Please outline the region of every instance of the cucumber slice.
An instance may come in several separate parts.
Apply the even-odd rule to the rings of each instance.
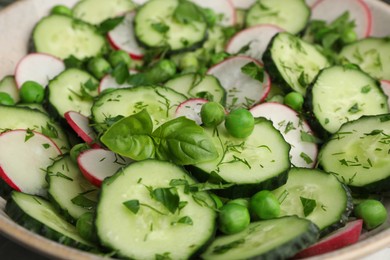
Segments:
[[[339,180],[346,184],[355,190],[375,192],[386,191],[390,190],[390,165],[389,154],[390,132],[390,114],[373,116],[364,116],[357,120],[346,123],[330,139],[320,150],[319,161],[320,165],[327,171],[335,173]]]
[[[217,78],[211,75],[206,75],[202,76],[198,74],[193,73],[189,73],[175,77],[164,84],[165,86],[174,90],[190,98],[204,98],[210,101],[215,101],[225,105],[226,91],[221,85]]]
[[[94,245],[93,245],[79,236],[75,227],[66,221],[55,209],[49,202],[39,197],[13,191],[10,198],[7,202],[5,210],[9,217],[22,226],[31,231],[62,244],[84,250],[90,250],[94,248]]]
[[[213,236],[215,229],[215,221],[216,213],[214,209],[214,202],[206,191],[195,192],[189,189],[192,185],[196,185],[196,181],[181,168],[168,162],[153,160],[147,160],[131,164],[103,182],[100,199],[97,210],[96,225],[98,235],[102,244],[116,251],[119,256],[132,259],[155,259],[163,256],[172,259],[187,259],[204,246]],[[169,205],[175,205],[180,207],[169,210]],[[158,191],[162,191],[160,195],[156,195]],[[132,204],[127,207],[124,203]]]
[[[370,38],[363,39],[346,46],[341,50],[340,54],[341,58],[345,59],[351,63],[358,64],[361,69],[369,74],[373,77],[380,80],[390,80],[390,38],[374,38],[372,37]]]
[[[97,203],[97,193],[98,189],[87,181],[83,176],[78,167],[70,158],[70,156],[65,156],[56,161],[50,166],[48,167],[47,172],[46,179],[48,183],[48,193],[49,197],[55,206],[62,211],[63,215],[72,222],[78,219],[84,213],[93,211]]]
[[[22,129],[27,129],[41,133],[52,139],[61,150],[63,152],[69,151],[69,143],[66,135],[58,123],[54,122],[47,114],[41,112],[36,109],[32,109],[23,107],[0,106],[0,132],[9,130]]]
[[[130,0],[112,0],[108,1],[106,0],[82,0],[77,3],[73,8],[73,14],[75,18],[79,19],[91,24],[97,25],[106,20],[107,19],[115,17],[119,14],[122,14],[131,11],[135,8],[135,4]]]
[[[201,43],[205,40],[206,36],[207,25],[200,10],[196,8],[190,8],[175,9],[179,6],[185,6],[189,4],[187,1],[171,0],[151,0],[141,7],[138,11],[135,18],[135,33],[138,40],[144,45],[148,47],[169,47],[170,50],[175,51],[190,48]],[[184,22],[177,21],[177,15],[183,16],[190,21]],[[180,14],[176,13],[181,10]],[[190,14],[188,16],[187,10]]]
[[[50,15],[40,20],[39,22],[35,27],[33,33],[33,40],[36,51],[50,54],[59,58],[64,59],[72,55],[79,59],[83,59],[88,57],[97,56],[107,49],[105,38],[97,32],[95,27],[79,20],[75,20],[70,17],[62,15]]]
[[[96,129],[100,132],[107,128],[107,121],[118,116],[122,116],[126,117],[139,112],[145,108],[151,116],[156,127],[169,120],[175,118],[175,110],[180,104],[186,100],[186,97],[168,88],[163,87],[143,86],[138,87],[114,90],[106,94],[100,95],[92,107],[92,114]]]
[[[264,118],[258,118],[255,123],[255,127],[251,135],[245,139],[237,139],[228,134],[224,126],[217,127],[217,134],[214,129],[205,129],[212,137],[219,154],[218,158],[212,161],[194,165],[193,173],[200,179],[205,181],[209,179],[212,181],[215,177],[220,182],[233,185],[231,187],[221,190],[215,191],[226,197],[249,197],[261,189],[274,189],[286,183],[287,173],[291,165],[289,156],[290,146],[285,140],[279,131],[273,127],[272,122]]]
[[[313,244],[317,241],[319,232],[317,227],[310,221],[294,216],[255,222],[251,223],[247,229],[239,233],[231,235],[218,237],[213,242],[202,255],[202,259],[218,260],[235,259],[288,259],[292,257],[301,250]]]
[[[286,184],[273,191],[274,194],[278,197],[281,202],[281,216],[294,215],[308,219],[318,226],[323,236],[340,227],[345,225],[351,212],[353,207],[352,198],[349,190],[346,186],[339,182],[337,178],[331,174],[319,170],[303,168],[292,168],[289,172],[288,179]]]
[[[307,87],[317,75],[320,70],[330,65],[327,59],[315,46],[310,44],[291,34],[282,31],[273,38],[263,56],[263,59],[265,70],[270,74],[273,84],[279,85],[289,90],[294,90],[304,95],[305,95]]]
[[[64,118],[66,112],[71,111],[78,112],[84,116],[89,117],[91,113],[91,109],[93,102],[93,97],[98,96],[98,83],[96,79],[88,73],[79,69],[71,68],[73,69],[67,69],[50,82],[48,86],[48,91],[47,98],[50,105],[50,110],[55,114],[63,118]]]
[[[304,0],[291,0],[287,1],[281,0],[261,0],[256,3],[248,10],[246,18],[246,23],[247,27],[248,27],[260,24],[272,24],[277,26],[293,34],[297,34],[305,28],[308,21],[310,17],[310,9]]]
[[[14,76],[9,75],[0,80],[0,92],[4,92],[10,95],[16,103],[20,101],[20,98],[18,88],[16,84]]]
[[[346,122],[357,119],[364,115],[372,115],[388,113],[387,97],[383,92],[378,82],[365,73],[358,69],[349,67],[337,66],[332,66],[321,71],[309,89],[307,93],[306,105],[309,111],[312,111],[320,127],[331,133],[338,131],[341,125]]]

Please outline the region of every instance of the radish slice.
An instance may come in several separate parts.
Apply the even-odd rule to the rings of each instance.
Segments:
[[[257,0],[230,0],[234,7],[238,9],[243,9],[245,10],[250,8],[256,1]]]
[[[142,60],[144,53],[144,49],[138,45],[138,43],[135,37],[134,28],[134,22],[135,12],[130,12],[125,15],[124,21],[117,26],[112,30],[108,32],[108,39],[112,47],[117,50],[121,50],[125,51],[130,55],[132,59],[138,60]]]
[[[190,99],[181,103],[176,110],[175,115],[175,117],[185,116],[185,117],[194,121],[199,125],[203,124],[201,118],[200,114],[201,108],[204,104],[208,102],[208,100],[199,98],[193,98],[195,99]]]
[[[311,7],[319,0],[305,0],[306,4],[310,7]]]
[[[285,139],[291,146],[290,155],[292,164],[297,167],[302,167],[311,168],[315,166],[318,150],[317,144],[313,142],[303,141],[303,137],[310,137],[314,135],[308,124],[301,118],[297,112],[286,106],[278,103],[270,102],[258,105],[250,109],[250,111],[254,117],[264,117],[272,121],[275,128],[279,130]]]
[[[318,0],[312,7],[312,13],[311,20],[324,20],[328,22],[331,22],[346,11],[349,11],[350,19],[355,21],[356,28],[355,28],[358,38],[364,38],[370,36],[372,28],[372,16],[371,11],[366,3],[362,0],[342,0],[344,1],[336,0]]]
[[[191,1],[199,6],[204,8],[208,8],[212,10],[217,14],[219,14],[223,15],[222,22],[221,20],[220,25],[225,26],[231,26],[235,25],[237,21],[236,12],[236,11],[232,3],[228,0],[214,0],[210,1],[200,0],[191,0]]]
[[[260,61],[262,60],[262,56],[266,49],[273,36],[279,32],[284,31],[279,27],[273,25],[265,24],[263,25],[258,25],[250,27],[239,32],[232,37],[228,43],[226,48],[226,52],[233,54],[239,53],[242,48],[247,46],[250,48],[242,54],[244,54]]]
[[[16,67],[15,72],[15,80],[19,89],[25,81],[34,81],[38,83],[44,87],[48,85],[49,81],[66,69],[63,61],[53,56],[47,54],[41,53],[32,53],[23,57],[19,62]]]
[[[90,149],[80,154],[77,159],[79,167],[82,173],[87,180],[92,184],[98,187],[100,187],[104,179],[111,176],[124,166],[132,162],[129,158],[122,157],[111,151],[103,149]]]
[[[386,80],[382,80],[381,82],[381,86],[385,94],[387,95],[388,99],[388,105],[390,109],[390,81]]]
[[[87,143],[92,145],[92,147],[100,147],[99,145],[95,143],[97,139],[97,137],[95,133],[91,127],[90,128],[89,119],[85,116],[83,115],[78,112],[73,111],[69,111],[64,114],[64,116],[67,122],[71,127],[77,134],[79,137]]]
[[[61,151],[51,139],[37,132],[26,130],[14,130],[5,132],[0,135],[0,147],[4,148],[0,150],[0,176],[9,186],[18,191],[34,195],[45,195],[47,184],[45,180],[46,172],[46,168],[52,164],[54,159],[61,155]]]
[[[110,74],[106,74],[101,80],[99,84],[98,91],[99,94],[103,92],[104,90],[109,89],[125,88],[132,87],[132,85],[131,85],[126,82],[123,84],[118,84],[115,79],[115,78],[110,75]],[[135,70],[134,70],[129,70],[130,75],[131,74],[135,74],[139,72]]]
[[[297,254],[294,258],[295,259],[305,258],[333,251],[352,244],[357,242],[360,236],[362,228],[363,223],[362,219],[358,219],[347,223],[344,227],[339,229],[336,231],[325,237],[315,244]]]
[[[226,107],[228,111],[239,107],[244,107],[248,108],[255,104],[264,100],[267,96],[270,90],[271,83],[269,75],[265,72],[263,83],[242,72],[241,68],[252,62],[261,68],[264,66],[259,62],[251,57],[243,56],[237,56],[225,60],[209,69],[207,73],[216,77],[225,89],[227,93]]]

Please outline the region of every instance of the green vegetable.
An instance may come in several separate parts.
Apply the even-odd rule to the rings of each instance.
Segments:
[[[146,85],[151,85],[156,84],[167,81],[169,79],[175,75],[176,71],[176,66],[174,62],[170,60],[164,59],[163,59],[159,61],[147,71],[131,75],[128,81],[131,85],[135,86]]]
[[[284,97],[284,104],[288,106],[296,111],[301,111],[304,102],[304,98],[303,95],[297,92],[294,91],[289,93]]]
[[[44,87],[38,83],[33,81],[27,81],[22,84],[20,91],[20,97],[23,103],[42,103],[44,99]]]
[[[246,207],[249,208],[249,200],[245,198],[239,198],[231,200],[227,203],[235,203]]]
[[[88,69],[96,78],[100,79],[104,77],[111,69],[110,63],[105,59],[102,57],[93,57],[88,63]]]
[[[128,68],[130,68],[132,64],[132,60],[127,52],[126,52],[122,50],[116,50],[118,51],[114,51],[109,54],[108,60],[110,63],[112,67],[116,67],[120,64],[122,63],[126,64]]]
[[[50,13],[52,14],[65,15],[71,17],[73,16],[73,11],[68,7],[64,5],[56,5],[51,9]]]
[[[219,218],[219,228],[223,233],[228,234],[232,234],[237,233],[245,229],[249,225],[250,221],[250,216],[248,208],[244,206],[237,203],[229,203],[225,205],[220,209]]]
[[[145,109],[140,112],[122,119],[112,125],[101,138],[101,141],[111,150],[123,156],[131,158],[134,160],[142,160],[150,158],[156,158],[162,160],[171,161],[177,164],[182,165],[193,164],[214,159],[218,156],[215,146],[208,135],[204,132],[203,128],[199,126],[192,120],[182,117],[174,119],[163,124],[154,131],[151,117]]]
[[[272,219],[278,217],[280,214],[280,204],[276,196],[271,192],[267,190],[262,190],[251,197],[250,202],[249,201],[251,211],[254,212],[257,217],[261,219]]]
[[[13,98],[7,93],[3,92],[0,92],[0,104],[3,105],[9,105],[11,106],[15,104],[15,102]]]
[[[355,216],[363,219],[364,224],[367,229],[373,229],[384,223],[387,219],[388,216],[387,211],[383,204],[380,201],[372,199],[367,199],[360,203],[355,207],[354,212]]]
[[[72,161],[77,163],[77,157],[78,157],[80,153],[89,149],[90,149],[89,145],[85,143],[81,143],[73,146],[70,151],[70,156],[72,160]]]
[[[201,111],[200,113],[203,124],[208,127],[215,127],[222,123],[224,121],[225,117],[225,110],[223,106],[219,103],[215,102],[208,102],[203,105],[202,106]]]
[[[245,138],[249,136],[252,132],[254,128],[255,122],[253,115],[247,110],[242,108],[240,108],[230,112],[227,116],[225,120],[225,126],[230,135],[237,138]]]
[[[80,216],[76,223],[76,228],[78,232],[79,235],[84,239],[91,242],[97,242],[98,240],[96,229],[94,223],[94,213],[92,212],[87,212]]]

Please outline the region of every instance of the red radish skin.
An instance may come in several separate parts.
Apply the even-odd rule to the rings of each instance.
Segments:
[[[347,246],[356,243],[359,239],[362,230],[363,220],[361,219],[357,219],[346,224],[346,226],[337,230],[329,235],[325,237],[315,244],[305,249],[296,255],[293,259],[298,259],[305,258],[327,253]]]
[[[390,109],[390,81],[386,80],[382,80],[380,81],[381,85],[381,86],[385,94],[387,95],[388,99],[388,105]]]
[[[117,26],[107,34],[108,40],[111,46],[116,50],[121,50],[125,51],[129,54],[132,59],[137,60],[142,60],[144,53],[144,49],[139,46],[135,37],[134,29],[133,25],[135,14],[135,12],[130,12],[125,15],[124,21]]]
[[[263,82],[260,82],[243,73],[240,68],[252,62],[263,68],[263,64],[257,60],[247,56],[236,56],[227,59],[215,65],[208,70],[207,74],[215,76],[220,82],[227,92],[226,109],[231,110],[239,107],[243,107],[247,108],[252,106],[265,100],[271,88],[271,81],[269,76],[265,71]]]
[[[82,173],[87,180],[92,184],[98,187],[100,187],[104,179],[111,176],[115,173],[122,167],[132,162],[129,158],[120,157],[111,151],[103,149],[90,149],[80,154],[77,159],[78,165]]]
[[[207,1],[203,0],[189,0],[192,2],[204,8],[208,8],[212,10],[217,14],[223,14],[223,18],[219,25],[226,26],[232,26],[236,24],[237,22],[237,18],[236,11],[234,7],[234,6],[230,0],[211,0]]]
[[[314,136],[314,134],[308,124],[302,119],[300,117],[298,113],[290,108],[282,104],[272,102],[268,102],[252,107],[250,111],[254,117],[264,117],[272,121],[275,128],[279,130],[285,139],[291,146],[290,154],[291,158],[291,162],[294,166],[298,167],[313,168],[316,164],[318,152],[317,144],[310,142],[303,142],[301,136],[303,131],[304,132]]]
[[[349,11],[350,15],[350,20],[354,20],[356,25],[356,32],[359,39],[369,37],[372,31],[372,14],[370,9],[366,3],[362,0],[317,0],[312,6],[312,13],[311,20],[324,20],[330,22],[334,20],[339,16],[346,11]]]
[[[63,61],[51,55],[42,53],[32,53],[23,57],[18,63],[15,69],[14,76],[15,74],[15,82],[20,89],[24,82],[29,81],[34,81],[38,83],[44,87],[46,87],[50,80],[65,70],[65,66]]]
[[[21,129],[4,132],[0,136],[0,147],[7,147],[7,149],[0,149],[0,176],[9,186],[15,190],[26,193],[36,195],[40,195],[44,196],[46,193],[45,169],[52,164],[53,160],[62,154],[61,150],[59,148],[51,139],[44,135],[34,131],[30,131]]]
[[[69,111],[64,114],[64,116],[67,122],[70,126],[77,134],[81,139],[95,148],[99,148],[101,146],[100,145],[96,143],[97,138],[95,133],[89,124],[89,119],[83,115],[78,112],[73,111]]]
[[[239,52],[242,48],[249,45],[249,50],[242,54],[243,55],[249,56],[260,61],[262,60],[263,53],[264,53],[270,41],[274,35],[284,30],[283,29],[274,25],[268,24],[263,24],[250,27],[242,30],[233,36],[227,44],[225,51],[231,54],[235,54]]]
[[[199,98],[193,98],[195,99],[190,99],[181,103],[176,110],[175,115],[176,117],[185,116],[185,117],[194,121],[199,125],[203,124],[201,118],[200,114],[201,108],[204,104],[208,102],[208,100]]]

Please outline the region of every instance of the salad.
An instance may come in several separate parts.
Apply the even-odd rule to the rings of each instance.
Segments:
[[[387,220],[387,211],[382,202],[390,182],[390,99],[390,38],[372,36],[373,21],[370,7],[362,0],[339,1],[335,10],[336,0],[305,1],[301,0],[217,1],[187,0],[112,1],[98,0],[80,0],[72,7],[57,5],[36,24],[31,35],[32,50],[17,63],[14,74],[0,80],[0,195],[7,200],[5,211],[9,217],[24,227],[56,242],[105,257],[129,259],[231,259],[302,258],[320,254],[357,242],[361,233],[381,227]]]

